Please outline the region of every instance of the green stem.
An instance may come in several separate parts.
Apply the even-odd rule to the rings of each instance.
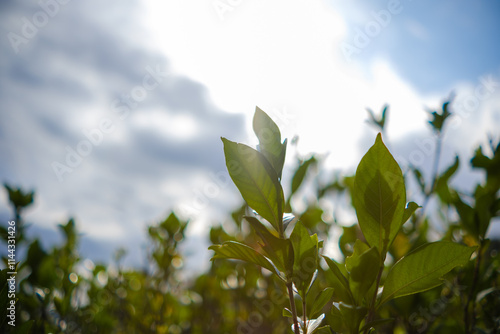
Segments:
[[[433,169],[432,171],[433,179],[431,186],[431,188],[429,194],[430,195],[434,192],[438,176],[438,170],[440,158],[442,143],[442,139],[441,132],[438,133],[438,134],[435,153]]]
[[[297,314],[293,290],[293,284],[290,280],[290,282],[286,284],[288,291],[290,303],[290,306],[292,314],[294,329],[294,333],[296,334],[300,334],[300,332],[297,318]]]
[[[440,131],[437,135],[436,147],[431,175],[432,175],[432,181],[431,186],[427,193],[423,194],[425,195],[424,202],[420,211],[420,219],[417,220],[418,223],[422,221],[425,216],[425,212],[429,201],[435,189],[438,177],[438,170],[441,152],[442,142],[442,137]]]
[[[464,309],[464,313],[465,333],[472,333],[475,326],[476,314],[476,304],[475,306],[476,295],[475,293],[479,278],[479,274],[482,257],[482,252],[484,244],[482,238],[478,250],[478,255],[477,255],[474,269],[472,282],[471,286]],[[472,313],[469,317],[469,309],[470,309]]]
[[[368,316],[367,316],[365,325],[368,324],[373,321],[373,319],[375,315],[375,309],[376,299],[379,288],[380,283],[382,274],[384,269],[384,261],[381,261],[381,265],[377,276],[375,289],[370,306],[370,308]],[[364,332],[364,334],[368,334],[371,327],[367,326]]]
[[[293,288],[293,284],[291,278],[288,277],[288,273],[286,278],[287,282],[286,285],[288,292],[290,303],[290,309],[291,309],[294,328],[294,333],[296,334],[300,334],[300,332],[298,322],[297,314],[294,296]],[[284,232],[282,224],[281,227],[279,231],[279,236],[281,239],[285,239]]]
[[[303,296],[304,296],[303,303],[303,324],[304,328],[303,330],[305,334],[307,334],[307,325],[306,308],[306,302],[305,297],[306,299],[306,294],[304,291]]]

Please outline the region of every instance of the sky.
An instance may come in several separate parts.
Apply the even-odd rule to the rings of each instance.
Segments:
[[[251,1],[237,0],[179,1],[97,1],[43,0],[39,2],[9,1],[0,2],[0,100],[0,181],[36,192],[35,203],[26,213],[32,235],[41,235],[45,245],[59,241],[55,227],[73,216],[82,235],[81,253],[96,260],[108,260],[115,249],[127,246],[129,263],[142,265],[147,226],[161,221],[172,210],[192,221],[185,249],[205,244],[209,225],[224,220],[224,213],[241,203],[236,188],[228,181],[220,137],[256,145],[250,125],[256,105],[267,112],[282,129],[283,138],[299,137],[296,153],[305,157],[313,151],[325,157],[325,169],[352,172],[377,133],[366,124],[367,107],[378,112],[386,103],[391,104],[386,141],[403,168],[410,163],[430,170],[433,147],[425,110],[437,108],[454,93],[454,113],[444,142],[443,169],[457,153],[466,163],[478,144],[486,145],[488,133],[498,140],[500,124],[500,3],[488,1],[417,0],[387,1]],[[464,163],[456,180],[457,187],[467,190],[481,177]],[[5,192],[0,192],[0,217],[4,222],[12,215]],[[209,260],[208,250],[199,256]],[[288,171],[294,157],[287,158]]]

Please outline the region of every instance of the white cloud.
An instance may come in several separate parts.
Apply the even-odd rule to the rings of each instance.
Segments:
[[[285,109],[291,116],[282,131],[287,136],[300,135],[300,152],[330,152],[329,165],[335,167],[353,166],[359,158],[360,153],[354,145],[367,130],[365,123],[367,106],[377,111],[385,103],[391,103],[390,133],[396,137],[404,135],[417,124],[424,126],[422,104],[426,99],[419,95],[409,83],[404,81],[388,63],[378,61],[372,64],[370,73],[364,73],[356,63],[347,63],[339,49],[339,43],[345,38],[346,30],[344,19],[325,1],[297,2],[275,1],[270,3],[258,2],[243,3],[225,14],[225,20],[221,21],[212,8],[203,6],[201,1],[195,4],[172,2],[158,6],[156,2],[148,3],[149,7],[151,31],[161,32],[155,37],[159,47],[169,54],[175,69],[201,81],[210,89],[210,94],[217,104],[229,111],[245,113],[249,125],[256,104],[266,111]]]
[[[3,74],[0,83],[3,106],[0,116],[0,154],[3,162],[0,171],[3,182],[37,191],[36,203],[27,213],[26,219],[35,224],[36,229],[52,229],[74,215],[79,228],[86,238],[104,240],[117,245],[122,244],[139,246],[145,236],[145,225],[157,222],[172,208],[193,195],[189,191],[177,192],[181,183],[185,189],[193,189],[198,185],[189,177],[196,173],[223,170],[220,137],[223,128],[228,128],[227,135],[239,138],[243,131],[241,116],[224,113],[211,102],[204,86],[188,78],[171,73],[156,89],[148,91],[147,98],[129,111],[128,117],[121,119],[114,109],[113,101],[131,93],[134,87],[142,87],[148,67],[168,72],[168,62],[165,56],[151,50],[151,44],[133,28],[137,21],[135,4],[120,5],[117,15],[103,17],[95,16],[97,1],[92,4],[73,2],[62,10],[36,37],[29,41],[29,47],[20,49],[20,54],[7,53],[0,64]],[[63,175],[64,182],[59,182],[51,166],[54,161],[66,164],[67,146],[76,151],[80,143],[87,139],[81,130],[97,129],[104,118],[112,119],[114,130],[103,135],[97,144],[92,145],[91,151],[73,171]],[[2,32],[14,29],[18,19],[30,11],[19,3],[15,11],[5,11],[0,15],[5,18],[0,26]],[[2,215],[8,215],[7,201],[3,200],[0,205]],[[131,25],[114,25],[115,19],[121,22],[124,15]],[[2,40],[3,49],[10,51],[8,41]],[[121,28],[131,34],[117,33],[116,26]],[[212,207],[218,205],[215,198]]]
[[[198,129],[204,125],[198,123],[195,118],[188,113],[169,114],[163,110],[157,110],[153,111],[140,111],[131,116],[130,122],[135,127],[140,127],[150,131],[153,131],[169,139],[184,141],[195,138],[200,129]]]
[[[200,192],[208,201],[204,215],[195,223],[206,228],[208,217],[215,217],[220,207],[228,208],[239,200],[235,187],[227,183],[219,185],[209,173],[225,172],[220,135],[242,142],[251,130],[251,119],[256,105],[269,112],[282,128],[285,138],[300,134],[299,151],[329,153],[328,166],[337,168],[354,167],[364,150],[358,144],[371,143],[375,133],[365,123],[367,106],[378,112],[385,102],[390,104],[389,135],[392,142],[408,140],[409,134],[426,132],[424,106],[437,107],[448,92],[438,92],[423,97],[387,60],[380,58],[367,65],[345,61],[338,45],[346,36],[346,19],[326,2],[244,1],[221,19],[209,1],[193,1],[147,1],[141,8],[135,1],[114,8],[114,15],[107,14],[112,6],[95,2],[68,4],[18,56],[5,57],[0,63],[3,75],[0,81],[3,105],[0,127],[0,135],[8,139],[0,143],[0,153],[5,162],[0,168],[3,179],[25,186],[34,187],[41,199],[29,217],[44,226],[52,226],[72,214],[76,215],[84,233],[97,238],[98,226],[106,226],[105,234],[131,240],[144,231],[144,223],[154,223],[170,208],[193,204]],[[58,184],[50,162],[65,160],[65,146],[75,147],[84,137],[80,130],[95,128],[104,117],[112,118],[116,127],[62,184]],[[112,102],[142,83],[146,67],[159,64],[171,75],[122,121],[113,111]],[[452,136],[458,145],[470,145],[467,141],[480,139],[484,133],[475,130],[483,126],[494,131],[499,101],[497,96],[481,102],[481,119],[469,118]],[[25,11],[16,7],[16,11],[3,13],[2,32],[13,28]],[[218,185],[220,192],[216,196],[204,195],[213,184]],[[473,83],[471,87],[458,88],[456,93],[475,92]],[[463,136],[463,131],[471,131],[473,135]],[[10,49],[4,40],[3,48]]]

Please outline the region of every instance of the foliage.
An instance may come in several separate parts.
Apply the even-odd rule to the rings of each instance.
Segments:
[[[415,333],[497,333],[500,326],[500,280],[499,241],[485,238],[490,225],[500,213],[500,143],[490,142],[490,147],[478,147],[470,164],[484,174],[484,180],[470,193],[454,188],[452,180],[462,164],[458,156],[447,168],[439,168],[440,152],[447,120],[453,117],[450,100],[438,111],[430,111],[430,125],[436,144],[432,170],[429,174],[413,165],[403,171],[383,142],[389,107],[385,105],[380,117],[369,110],[370,122],[381,132],[361,160],[354,175],[320,177],[322,158],[316,156],[296,157],[295,168],[290,175],[284,166],[287,144],[281,137],[280,129],[265,112],[257,108],[252,125],[259,142],[257,149],[222,138],[228,173],[246,202],[228,216],[228,220],[210,229],[213,257],[209,271],[190,278],[182,268],[184,259],[179,249],[184,241],[188,223],[172,212],[166,219],[147,229],[148,245],[143,268],[127,268],[122,263],[124,252],[118,251],[114,263],[96,264],[78,254],[80,238],[75,221],[71,219],[58,227],[65,241],[47,250],[39,240],[26,237],[22,213],[33,201],[34,193],[5,185],[18,227],[16,245],[23,256],[17,265],[16,327],[9,326],[5,320],[9,298],[7,294],[8,255],[3,257],[5,269],[0,272],[0,307],[3,313],[0,325],[1,333],[258,333]],[[326,203],[350,202],[357,221],[350,225],[339,223]],[[407,185],[413,182],[420,193],[407,198]],[[339,252],[332,258],[326,255],[338,239]],[[8,229],[1,228],[3,248],[8,244]],[[289,195],[283,190],[285,182],[289,182]],[[437,224],[447,227],[444,231],[435,230]],[[411,201],[418,198],[421,206]]]

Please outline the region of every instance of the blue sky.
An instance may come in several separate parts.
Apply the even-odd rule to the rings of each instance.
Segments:
[[[436,90],[451,89],[457,81],[466,80],[471,81],[484,74],[498,71],[498,61],[500,54],[498,31],[500,31],[500,24],[498,17],[500,6],[499,2],[483,1],[469,1],[465,0],[453,1],[409,0],[405,1],[397,1],[399,14],[391,16],[390,26],[377,37],[376,43],[371,43],[359,57],[360,61],[368,63],[375,58],[383,57],[390,61],[401,75],[411,81],[415,88],[424,93],[431,93]],[[389,1],[350,2],[332,1],[332,6],[347,6],[341,12],[360,18],[347,23],[352,37],[356,28],[364,29],[367,23],[374,18],[373,14],[388,8]]]
[[[0,92],[0,173],[1,181],[37,191],[36,203],[27,213],[33,234],[42,233],[47,244],[54,240],[54,226],[74,216],[85,240],[81,252],[96,259],[107,259],[114,249],[128,245],[130,263],[140,263],[147,225],[160,221],[172,209],[193,221],[190,242],[202,244],[209,225],[224,219],[223,212],[239,204],[239,195],[227,179],[219,136],[255,144],[250,123],[256,104],[272,116],[289,139],[300,134],[298,153],[318,152],[326,155],[325,168],[352,171],[376,135],[366,124],[366,106],[378,111],[386,102],[392,106],[388,129],[391,148],[402,164],[423,153],[422,168],[429,168],[432,155],[421,148],[431,137],[426,124],[425,107],[437,108],[453,90],[456,95],[456,116],[446,138],[443,164],[450,163],[457,153],[467,162],[477,144],[485,144],[487,132],[498,137],[500,118],[499,3],[488,1],[328,1],[286,2],[173,1],[162,3],[154,1],[46,1],[39,3],[13,1],[0,4],[1,61]],[[347,60],[341,46],[354,43],[357,34],[371,27],[369,43]],[[456,182],[465,189],[479,178],[464,165]],[[5,221],[11,214],[4,191],[0,195],[0,217]],[[377,19],[382,13],[392,13],[382,24]],[[81,158],[72,156],[79,150]]]

